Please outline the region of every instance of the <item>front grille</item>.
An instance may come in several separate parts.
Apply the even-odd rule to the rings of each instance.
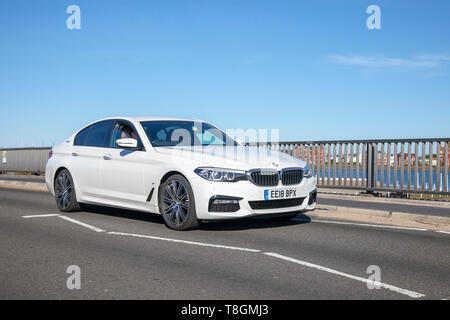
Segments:
[[[289,168],[279,171],[268,169],[258,169],[250,170],[248,173],[251,182],[256,185],[266,187],[277,186],[281,180],[282,185],[293,185],[300,184],[303,178],[303,171],[298,168]]]
[[[278,172],[275,170],[261,170],[257,169],[259,170],[251,170],[249,173],[251,182],[258,186],[277,186],[279,182],[280,177]]]
[[[285,185],[291,185],[300,184],[303,178],[303,171],[300,169],[285,169],[281,171],[281,176],[282,184]]]
[[[301,197],[302,198],[285,199],[269,200],[253,201],[249,201],[249,204],[251,208],[255,210],[272,209],[284,208],[291,207],[300,206],[303,202],[305,198]]]

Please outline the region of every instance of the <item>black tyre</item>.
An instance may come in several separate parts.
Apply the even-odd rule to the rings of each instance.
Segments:
[[[197,218],[196,214],[194,196],[189,182],[182,176],[178,174],[175,174],[167,179],[161,186],[159,189],[159,208],[167,227],[176,230],[187,230],[197,228],[199,224]]]
[[[69,171],[65,169],[59,172],[55,180],[54,185],[56,205],[60,211],[65,212],[80,211],[80,206],[77,201],[75,189],[73,180]]]

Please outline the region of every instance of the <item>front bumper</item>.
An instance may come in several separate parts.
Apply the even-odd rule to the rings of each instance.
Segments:
[[[229,219],[255,216],[269,214],[310,211],[315,209],[316,189],[314,178],[303,179],[300,184],[291,186],[285,186],[280,184],[275,187],[263,187],[257,186],[248,181],[239,181],[234,183],[224,182],[211,182],[197,176],[189,179],[194,193],[197,217],[201,220]],[[264,190],[296,189],[296,198],[304,198],[303,201],[294,201],[288,202],[287,206],[280,208],[259,209],[265,200]],[[227,197],[239,199],[239,209],[232,212],[217,212],[217,210],[211,210],[211,200],[218,197],[227,198]],[[260,205],[254,205],[256,201]]]

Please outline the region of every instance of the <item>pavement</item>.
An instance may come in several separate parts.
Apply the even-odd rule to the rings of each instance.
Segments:
[[[424,201],[417,200],[421,204],[416,204],[406,203],[416,200],[407,200],[402,203],[398,203],[394,202],[390,199],[344,199],[341,197],[331,196],[321,193],[320,203],[324,205],[373,210],[381,210],[395,212],[401,212],[413,214],[424,214],[435,216],[450,217],[450,206],[444,206],[432,201],[428,201],[429,203],[424,203]]]
[[[1,174],[0,177],[0,181],[17,181],[28,182],[39,183],[43,183],[45,182],[45,178],[44,176],[24,175],[14,175],[10,174],[6,175],[7,174]]]
[[[160,216],[156,215],[102,207],[88,206],[84,212],[62,214],[57,210],[53,199],[49,193],[0,188],[0,299],[415,299],[450,299],[450,233],[424,228],[414,228],[324,219],[315,215],[299,215],[294,221],[281,223],[266,219],[253,219],[203,224],[200,229],[186,232],[176,232],[165,227]],[[69,265],[80,267],[81,289],[69,290],[67,286]]]

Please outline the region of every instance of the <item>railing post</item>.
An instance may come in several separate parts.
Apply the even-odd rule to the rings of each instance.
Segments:
[[[373,143],[367,143],[367,149],[366,147],[367,157],[367,165],[366,169],[367,185],[368,193],[372,193],[374,191],[370,190],[373,189],[375,185],[373,181],[376,181],[376,174],[374,171],[375,152],[375,148]]]

